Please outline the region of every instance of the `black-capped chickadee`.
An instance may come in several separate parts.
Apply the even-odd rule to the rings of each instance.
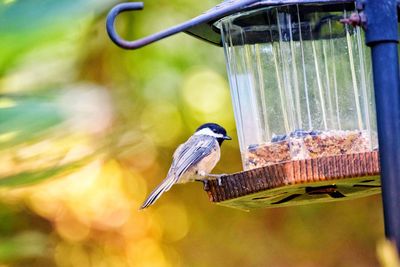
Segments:
[[[220,147],[224,140],[231,140],[231,137],[228,136],[225,129],[219,125],[214,123],[207,123],[200,126],[192,136],[184,143],[179,146],[174,153],[171,166],[166,177],[159,186],[155,188],[149,196],[144,202],[140,208],[143,209],[153,204],[162,194],[170,189],[173,184],[180,183],[185,183],[197,180],[205,181],[210,175],[210,173],[220,159]]]

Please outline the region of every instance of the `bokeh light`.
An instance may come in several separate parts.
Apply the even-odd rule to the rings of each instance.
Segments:
[[[194,117],[199,125],[200,124],[205,121],[217,122],[219,123],[228,129],[231,128],[232,120],[232,114],[230,100],[229,88],[226,80],[219,73],[207,68],[194,68],[187,74],[182,86],[183,86],[182,90],[184,102],[187,109]]]
[[[141,116],[141,128],[146,131],[147,131],[151,139],[157,144],[165,146],[168,146],[176,143],[182,132],[183,127],[181,117],[179,112],[176,106],[169,102],[165,101],[156,101],[152,103],[145,107]],[[160,114],[163,114],[161,119]]]

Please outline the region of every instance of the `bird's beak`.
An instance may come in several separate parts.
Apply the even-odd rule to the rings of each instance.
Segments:
[[[232,140],[232,138],[231,137],[226,135],[226,136],[223,137],[224,140]]]

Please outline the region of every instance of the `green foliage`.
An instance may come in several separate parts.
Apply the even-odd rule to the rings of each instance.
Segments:
[[[8,188],[25,186],[40,182],[45,180],[59,176],[62,174],[65,175],[72,172],[78,168],[84,166],[84,161],[78,161],[60,166],[43,169],[36,169],[33,171],[29,171],[21,172],[17,174],[3,177],[0,180],[0,186],[4,186]]]
[[[8,102],[8,107],[0,107],[0,136],[4,137],[2,141],[0,141],[0,149],[9,148],[16,145],[34,140],[36,138],[43,138],[44,133],[48,131],[52,128],[58,125],[63,121],[63,117],[60,113],[56,105],[56,104],[44,99],[34,98],[14,99],[10,97],[3,97],[0,102],[7,104]]]
[[[63,38],[69,33],[79,31],[84,21],[92,18],[112,6],[117,1],[110,1],[80,0],[74,1],[62,0],[58,1],[44,0],[33,0],[29,1],[13,0],[3,0],[0,3],[0,74],[4,73],[10,67],[25,53],[29,53],[33,48],[42,46],[59,40]]]

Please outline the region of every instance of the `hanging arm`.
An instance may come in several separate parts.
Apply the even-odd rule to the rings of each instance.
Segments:
[[[116,31],[115,26],[116,17],[122,12],[129,11],[142,10],[145,5],[141,2],[122,3],[115,6],[108,14],[106,24],[106,28],[109,36],[114,43],[120,47],[126,49],[137,49],[162,39],[181,32],[187,31],[192,28],[201,24],[215,21],[223,17],[249,7],[253,4],[260,1],[258,0],[252,0],[232,1],[232,0],[223,3],[208,11],[188,21],[151,35],[142,38],[137,40],[129,41],[120,37]]]

